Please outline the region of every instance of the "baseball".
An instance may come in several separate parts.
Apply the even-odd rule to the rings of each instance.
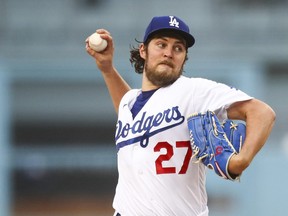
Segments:
[[[99,52],[103,51],[107,46],[107,41],[101,38],[99,34],[97,33],[93,33],[89,38],[89,45],[94,51]]]

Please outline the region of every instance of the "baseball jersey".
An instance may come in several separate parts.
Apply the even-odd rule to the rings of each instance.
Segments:
[[[189,134],[186,120],[188,116],[196,112],[205,112],[208,110],[214,111],[221,120],[227,118],[226,110],[232,103],[251,99],[251,97],[241,91],[223,84],[201,78],[189,78],[182,76],[169,87],[163,87],[157,90],[133,119],[131,109],[141,91],[140,89],[135,89],[131,90],[125,94],[120,103],[115,136],[117,152],[119,177],[113,204],[114,209],[123,216],[198,216],[208,216],[207,197],[205,185],[206,177],[206,171],[205,166],[201,163],[193,163],[192,152],[189,139]]]

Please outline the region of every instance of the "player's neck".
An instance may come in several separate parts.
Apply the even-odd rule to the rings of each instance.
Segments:
[[[142,91],[148,91],[160,88],[160,86],[157,86],[155,85],[150,81],[148,79],[145,75],[145,73],[143,73],[142,86]]]

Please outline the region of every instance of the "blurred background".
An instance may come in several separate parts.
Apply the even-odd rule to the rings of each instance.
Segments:
[[[98,28],[106,28],[111,32],[115,43],[115,65],[127,81],[133,87],[140,87],[141,77],[135,73],[129,62],[129,46],[137,45],[135,39],[142,40],[145,29],[153,16],[160,15],[176,15],[186,21],[196,39],[196,44],[189,52],[189,60],[185,67],[185,75],[205,77],[234,86],[270,104],[277,114],[277,121],[273,131],[266,145],[243,175],[240,183],[224,181],[211,172],[208,173],[207,186],[211,216],[274,215],[285,215],[286,207],[288,168],[288,98],[288,0],[209,0],[205,1],[139,0],[50,0],[0,0],[0,204],[0,215],[15,216],[109,216],[113,215],[112,202],[117,181],[116,152],[114,145],[114,127],[116,118],[109,95],[101,76],[93,60],[85,51],[85,39]]]

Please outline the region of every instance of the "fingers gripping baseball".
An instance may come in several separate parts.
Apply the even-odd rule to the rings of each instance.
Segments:
[[[113,40],[109,32],[103,29],[98,29],[88,37],[86,38],[85,42],[86,46],[86,50],[89,54],[93,56],[97,53],[99,53],[107,50],[107,52],[112,45],[113,47]]]
[[[99,33],[96,32],[94,33],[89,37],[88,42],[89,46],[95,51],[97,52],[101,52],[105,50],[107,46],[107,40],[103,39]]]
[[[95,59],[97,65],[100,70],[103,71],[107,70],[107,68],[111,68],[112,66],[113,55],[114,55],[113,39],[111,35],[107,30],[103,29],[97,29],[95,33],[91,34],[85,41],[86,47],[86,52]]]

